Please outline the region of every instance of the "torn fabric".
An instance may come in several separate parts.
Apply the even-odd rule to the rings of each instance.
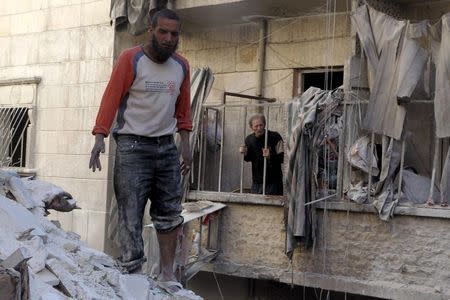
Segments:
[[[325,131],[324,127],[327,120],[332,114],[342,99],[329,91],[324,91],[315,87],[311,87],[298,98],[287,104],[288,123],[287,128],[287,173],[285,178],[288,210],[286,232],[286,254],[291,258],[295,245],[299,242],[307,246],[311,245],[314,238],[314,213],[311,206],[304,205],[314,199],[311,190],[313,184],[312,179],[314,166],[312,153],[320,143],[319,140],[320,132]]]
[[[399,70],[397,88],[397,97],[411,97],[411,96],[419,81],[424,74],[424,70],[429,57],[429,52],[427,49],[428,44],[427,31],[429,24],[428,20],[417,23],[410,23],[408,22],[401,56],[399,62]]]
[[[435,84],[434,103],[436,127],[436,137],[441,138],[450,137],[450,127],[446,124],[450,117],[450,101],[448,97],[450,93],[450,12],[443,16],[439,22],[431,27],[428,20],[415,23],[403,20],[397,20],[366,5],[357,8],[352,15],[352,19],[368,62],[369,84],[371,92],[368,109],[363,124],[365,129],[397,139],[401,137],[406,112],[403,106],[397,104],[397,98],[404,98],[411,97],[416,89],[420,90],[416,95],[427,98],[432,92],[434,82]],[[436,71],[433,79],[434,66]]]
[[[440,201],[441,199],[441,204],[447,204],[449,203],[450,193],[450,147],[447,152],[447,153],[442,173],[440,188],[441,192],[441,196]],[[436,201],[433,203],[437,203]]]
[[[387,138],[384,137],[382,155],[382,165],[379,182],[375,185],[375,189],[377,196],[374,197],[374,203],[373,203],[379,214],[380,219],[386,221],[393,216],[394,210],[398,203],[397,199],[394,200],[395,188],[397,187],[395,183],[395,175],[400,164],[401,154],[400,150],[402,146],[400,142],[391,138],[387,142]]]
[[[440,38],[440,42],[435,40],[433,44],[440,50],[434,49],[433,53],[435,57],[436,69],[436,78],[435,95],[434,99],[435,105],[436,135],[439,138],[443,138],[450,137],[450,127],[448,124],[448,120],[450,120],[450,97],[449,99],[450,91],[450,12],[441,18],[441,24],[434,25],[434,27],[441,27],[441,36],[434,36],[434,40]],[[432,29],[435,33],[439,31],[438,28]]]
[[[431,179],[430,178],[419,175],[408,169],[404,169],[402,177],[402,191],[406,199],[401,199],[401,204],[405,204],[409,202],[415,204],[424,204],[428,200],[431,183]],[[433,190],[433,194],[432,196],[434,203],[437,203],[439,199],[439,191],[438,187],[434,184]]]
[[[351,185],[349,190],[346,193],[347,198],[359,204],[363,204],[367,202],[368,197],[367,190],[367,186],[365,186],[363,181],[359,181],[356,185]]]
[[[371,148],[370,145],[370,139],[368,136],[364,136],[355,141],[355,142],[349,150],[347,154],[347,159],[350,164],[368,174],[369,172],[371,162],[372,160],[372,176],[378,176],[380,172],[377,165],[377,158],[374,153],[370,153]]]
[[[377,133],[400,139],[406,113],[405,108],[397,104],[397,93],[401,40],[402,35],[406,26],[406,22],[397,20],[373,9],[367,6],[362,6],[356,10],[353,18],[359,36],[365,36],[362,45],[368,58],[369,70],[373,74],[369,77],[374,78],[370,86],[371,92],[367,112],[363,124],[364,128]]]
[[[160,9],[167,6],[168,0],[111,0],[111,4],[110,17],[113,22],[114,20],[115,26],[117,31],[127,30],[132,35],[136,36],[145,32],[149,26],[149,12],[154,9]]]

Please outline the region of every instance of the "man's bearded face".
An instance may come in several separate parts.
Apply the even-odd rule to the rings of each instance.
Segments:
[[[157,21],[157,26],[151,30],[151,45],[153,49],[156,54],[156,59],[163,62],[170,58],[177,48],[179,39],[180,24],[179,21],[161,17]]]
[[[157,55],[159,60],[163,61],[167,61],[177,49],[178,45],[178,40],[174,43],[167,42],[163,42],[160,44],[157,39],[155,32],[152,36],[152,47],[155,51]]]

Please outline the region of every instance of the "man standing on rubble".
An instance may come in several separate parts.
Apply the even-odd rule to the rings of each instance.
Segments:
[[[249,120],[249,127],[252,129],[253,133],[247,136],[245,140],[245,145],[240,147],[240,153],[244,155],[244,160],[252,163],[252,184],[251,193],[262,194],[264,177],[264,160],[268,161],[266,162],[265,194],[270,195],[283,195],[282,172],[281,165],[283,162],[284,154],[282,137],[278,132],[267,130],[267,149],[265,146],[266,120],[264,115],[260,114],[254,114]]]
[[[151,20],[148,43],[123,51],[118,58],[103,96],[94,128],[92,132],[95,136],[95,144],[92,150],[89,166],[94,171],[101,168],[99,157],[105,150],[104,138],[108,136],[112,122],[117,112],[117,124],[112,132],[117,145],[114,172],[114,187],[118,208],[118,225],[121,254],[119,261],[123,268],[131,273],[140,271],[145,260],[142,235],[142,220],[147,200],[151,199],[150,215],[157,233],[160,251],[161,272],[157,279],[159,286],[172,293],[182,289],[173,272],[173,267],[178,235],[183,222],[181,202],[181,174],[185,175],[189,172],[191,164],[191,154],[189,146],[189,133],[192,129],[190,106],[190,76],[188,62],[175,52],[178,44],[180,28],[180,20],[176,13],[168,9],[164,9],[155,13]],[[178,129],[181,139],[181,150],[182,162],[179,164],[178,153],[173,136]]]

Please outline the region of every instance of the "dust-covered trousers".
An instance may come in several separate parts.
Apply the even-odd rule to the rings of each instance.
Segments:
[[[142,236],[142,222],[147,201],[151,199],[150,215],[155,228],[159,232],[169,232],[183,223],[181,200],[180,166],[178,158],[178,152],[172,135],[157,137],[146,137],[131,135],[116,135],[116,141],[117,145],[114,172],[114,186],[118,209],[118,233],[121,251],[120,261],[124,263],[142,259],[144,255],[144,248]]]

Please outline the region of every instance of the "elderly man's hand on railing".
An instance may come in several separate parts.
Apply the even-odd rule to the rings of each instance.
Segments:
[[[239,148],[239,152],[242,154],[246,155],[247,153],[247,147],[245,145],[241,145]]]

